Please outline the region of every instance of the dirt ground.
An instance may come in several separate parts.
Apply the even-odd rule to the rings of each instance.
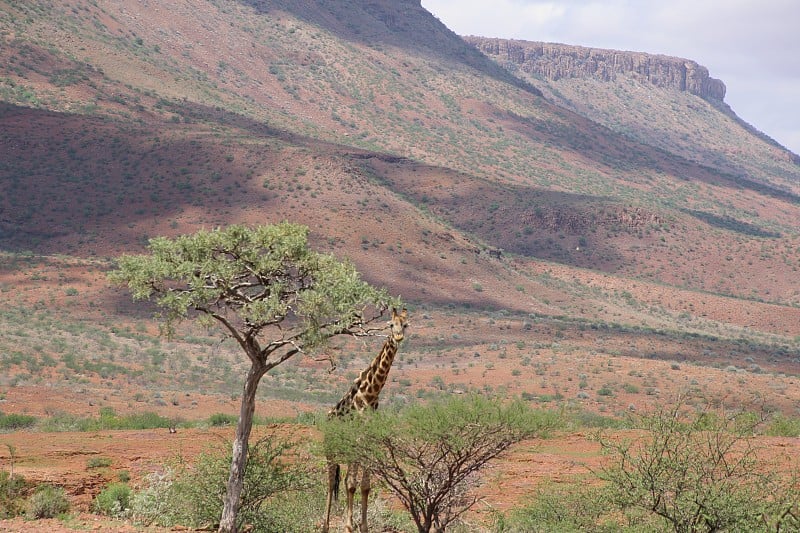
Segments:
[[[149,473],[160,471],[169,463],[179,457],[190,461],[200,453],[230,440],[233,433],[232,428],[180,429],[173,435],[165,429],[134,431],[105,431],[82,433],[45,433],[19,432],[1,435],[0,442],[15,448],[14,472],[32,481],[53,483],[66,488],[72,504],[74,513],[66,520],[49,520],[27,521],[20,519],[0,521],[0,532],[42,531],[61,533],[78,530],[109,532],[153,531],[157,532],[182,529],[146,528],[92,514],[88,511],[92,499],[106,484],[117,479],[119,472],[124,471],[130,473],[132,486],[137,487]],[[493,511],[506,511],[524,502],[544,483],[570,483],[601,467],[605,459],[590,432],[568,432],[554,435],[550,438],[525,441],[514,446],[509,453],[493,463],[482,474],[483,483],[477,488],[483,499],[472,511],[471,519],[478,524]],[[772,456],[786,461],[800,445],[800,438],[760,438],[762,460]],[[287,426],[258,426],[253,433],[255,437],[271,432],[286,434]],[[113,464],[105,469],[88,467],[91,458],[110,458]],[[10,465],[9,447],[5,445],[0,451],[0,462],[6,470]],[[318,438],[314,430],[307,428],[293,434],[297,437],[310,440]],[[325,479],[320,462],[320,483]]]
[[[14,471],[37,483],[52,483],[66,488],[76,514],[66,521],[56,520],[25,521],[21,519],[0,521],[0,531],[46,531],[57,533],[79,530],[118,532],[145,531],[165,531],[159,528],[144,528],[94,515],[89,512],[92,499],[108,482],[115,481],[120,470],[130,473],[132,486],[137,487],[147,474],[161,470],[178,457],[191,460],[201,452],[232,438],[233,429],[207,429],[183,429],[172,435],[165,429],[137,431],[105,431],[90,433],[41,433],[19,432],[3,435],[0,442],[13,446],[16,451]],[[588,440],[583,433],[561,435],[554,439],[526,441],[516,446],[510,454],[486,470],[480,490],[485,499],[475,508],[476,518],[491,510],[506,510],[532,492],[541,481],[564,482],[587,472],[587,466],[596,467],[600,464],[599,445]],[[91,458],[112,458],[112,465],[107,468],[91,468],[87,466]],[[256,427],[254,437],[271,431],[285,432],[285,426]],[[8,447],[0,451],[0,460],[6,469],[10,462]],[[305,439],[318,438],[310,428],[299,435]],[[324,481],[324,472],[320,468],[320,483]]]

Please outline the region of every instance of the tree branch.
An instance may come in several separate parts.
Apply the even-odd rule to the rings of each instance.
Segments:
[[[274,361],[272,361],[266,364],[266,372],[278,365],[284,362],[290,358],[298,353],[302,353],[304,351],[300,348],[296,347],[284,353],[281,357]]]

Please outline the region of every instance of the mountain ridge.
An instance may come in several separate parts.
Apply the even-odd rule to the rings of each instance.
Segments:
[[[23,3],[0,0],[0,212],[0,289],[22,309],[53,314],[66,324],[93,322],[112,339],[150,323],[150,307],[131,303],[128,293],[108,286],[101,274],[118,254],[142,252],[153,235],[172,236],[234,223],[254,225],[289,220],[309,226],[313,248],[353,261],[366,280],[403,297],[420,317],[409,352],[426,376],[479,355],[488,361],[446,376],[454,382],[483,383],[489,361],[501,368],[500,352],[558,355],[561,335],[568,337],[563,352],[587,358],[629,356],[634,366],[652,359],[680,359],[704,365],[741,364],[738,345],[765,369],[799,374],[800,269],[800,171],[783,150],[752,133],[719,108],[722,104],[622,73],[614,81],[563,76],[556,81],[507,68],[459,38],[414,1],[393,2],[121,0],[33,0]],[[40,361],[40,351],[60,362],[64,347],[22,342],[15,336],[3,347]],[[150,361],[120,350],[112,354],[160,384],[168,382]],[[197,369],[217,360],[190,343],[173,351],[200,354]],[[76,346],[69,350],[93,361],[109,354]],[[496,373],[511,384],[515,377],[504,370]],[[8,363],[24,375],[25,363]],[[512,385],[517,393],[530,383]]]
[[[706,100],[723,102],[727,86],[720,80],[710,77],[708,69],[692,60],[664,55],[543,42],[464,36],[465,41],[490,56],[498,56],[528,73],[545,77],[554,81],[567,77],[593,77],[606,82],[614,81],[618,75],[631,74],[658,87],[674,89],[696,95]]]
[[[692,60],[668,55],[580,46],[567,44],[476,36],[463,36],[464,40],[498,62],[510,71],[521,71],[534,78],[541,77],[554,81],[567,77],[576,78],[592,77],[604,82],[612,82],[619,76],[630,75],[655,86],[685,92],[699,96],[738,122],[752,133],[786,152],[795,164],[800,165],[800,155],[794,153],[766,134],[739,117],[724,100],[726,87],[723,81],[711,77],[707,68]]]

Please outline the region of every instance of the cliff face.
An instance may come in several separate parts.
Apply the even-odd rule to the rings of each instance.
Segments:
[[[476,37],[470,36],[463,38],[483,53],[515,66],[528,73],[552,79],[592,77],[605,81],[612,81],[619,75],[629,75],[641,80],[645,80],[657,86],[691,93],[707,100],[720,102],[724,99],[726,88],[722,81],[710,77],[706,68],[692,61],[679,58],[635,52],[628,52],[549,43]]]

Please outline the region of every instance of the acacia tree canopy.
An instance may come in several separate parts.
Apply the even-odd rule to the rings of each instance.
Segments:
[[[111,273],[111,280],[127,285],[136,300],[152,299],[158,305],[166,332],[172,333],[177,322],[186,318],[194,310],[220,322],[239,343],[256,340],[271,327],[269,342],[262,346],[261,355],[266,356],[280,348],[312,349],[326,339],[338,333],[361,333],[358,328],[366,325],[364,314],[367,306],[383,311],[393,302],[385,292],[374,288],[362,280],[352,264],[309,249],[307,239],[308,227],[286,222],[253,228],[238,225],[174,238],[158,237],[151,240],[148,255],[124,255],[118,259],[118,270]]]
[[[258,383],[266,372],[297,354],[311,352],[335,334],[368,335],[373,331],[369,328],[389,306],[401,304],[362,280],[352,264],[308,249],[308,227],[287,222],[252,228],[240,225],[171,238],[160,237],[150,240],[148,255],[123,255],[118,260],[118,269],[110,274],[111,281],[128,286],[135,300],[153,300],[159,309],[164,331],[170,335],[180,320],[195,317],[209,324],[219,323],[225,332],[236,340],[252,363],[244,384],[227,494],[219,531],[236,531],[236,518],[244,476],[244,469]]]

